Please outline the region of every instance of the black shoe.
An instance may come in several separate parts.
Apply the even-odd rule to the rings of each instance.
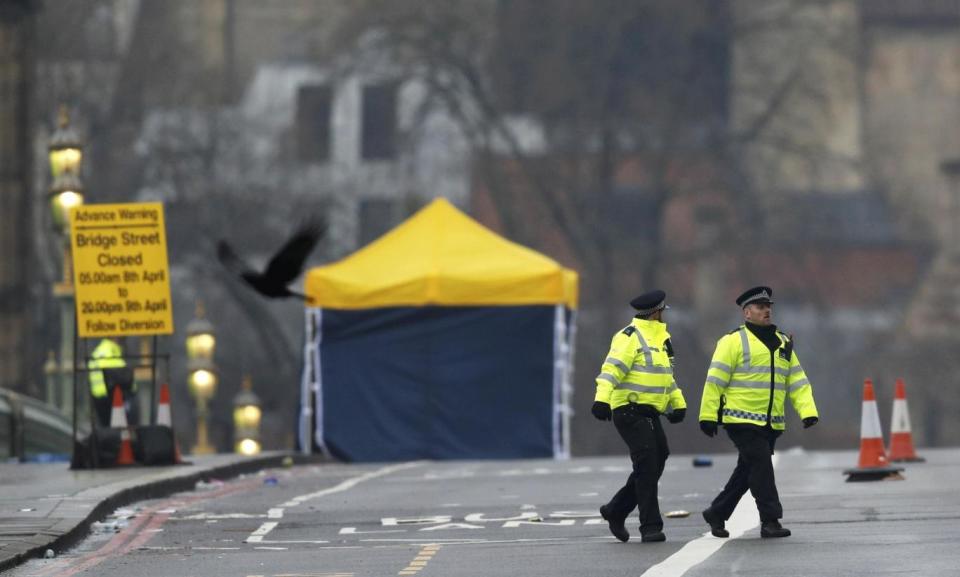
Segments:
[[[645,533],[641,532],[641,543],[656,542],[662,542],[666,540],[665,534],[661,531],[651,531]]]
[[[602,505],[599,510],[602,517],[607,521],[610,532],[621,542],[627,542],[630,536],[629,533],[625,527],[625,519],[616,519],[609,515],[608,509],[606,505]]]
[[[777,521],[762,522],[760,534],[762,538],[779,538],[791,536],[791,531],[785,528]]]
[[[723,520],[716,516],[712,509],[708,508],[701,513],[704,519],[710,526],[712,535],[719,538],[729,538],[729,532],[725,528],[725,523]]]

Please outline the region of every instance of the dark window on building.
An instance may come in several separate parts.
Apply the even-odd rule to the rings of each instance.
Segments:
[[[302,162],[324,162],[330,160],[331,144],[331,122],[332,90],[330,86],[321,85],[301,86],[298,90],[296,127],[297,135],[298,157]]]
[[[359,208],[360,212],[360,246],[364,246],[383,235],[398,224],[398,205],[396,201],[380,199],[361,200]]]
[[[365,160],[389,160],[395,158],[397,145],[397,98],[398,86],[395,82],[363,86],[362,106],[361,157]]]

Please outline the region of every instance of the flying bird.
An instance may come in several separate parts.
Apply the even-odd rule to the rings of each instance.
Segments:
[[[280,298],[297,297],[309,303],[310,298],[303,294],[293,291],[288,287],[301,273],[306,259],[326,231],[325,222],[318,220],[311,220],[297,229],[281,248],[273,255],[263,272],[258,272],[240,258],[228,243],[222,239],[217,246],[217,257],[227,270],[237,275],[261,295],[270,298]]]

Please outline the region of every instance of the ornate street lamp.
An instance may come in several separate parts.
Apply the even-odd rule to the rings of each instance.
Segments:
[[[195,316],[187,325],[186,347],[188,358],[188,386],[197,403],[197,442],[192,454],[210,454],[216,451],[209,443],[207,427],[208,401],[214,396],[218,380],[216,369],[212,359],[216,343],[212,324],[205,318],[203,304],[198,302],[196,307]]]
[[[234,397],[234,430],[235,452],[247,455],[254,455],[260,453],[261,449],[259,432],[262,413],[259,399],[252,389],[252,381],[249,375],[245,375],[242,382],[241,391]]]
[[[59,366],[61,372],[60,397],[56,403],[66,415],[73,411],[74,352],[73,347],[74,319],[74,294],[71,246],[69,235],[69,210],[84,203],[83,189],[80,177],[83,148],[77,134],[70,125],[69,115],[66,106],[61,105],[58,116],[58,126],[51,137],[48,147],[51,174],[53,178],[50,188],[48,199],[54,229],[60,237],[62,260],[62,278],[53,286],[53,294],[59,299],[61,311],[61,338]],[[55,402],[48,391],[48,402]]]
[[[51,186],[49,194],[49,202],[53,224],[56,231],[68,238],[69,232],[69,215],[70,209],[82,205],[84,201],[83,187],[79,177],[70,173],[64,173],[55,178]]]
[[[83,153],[81,143],[77,134],[70,125],[69,114],[66,105],[61,105],[58,111],[58,127],[52,135],[48,146],[51,175],[54,179],[65,173],[70,173],[79,176]]]

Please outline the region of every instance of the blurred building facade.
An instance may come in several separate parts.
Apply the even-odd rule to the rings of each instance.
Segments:
[[[296,410],[297,391],[275,387],[278,382],[298,382],[301,308],[257,302],[220,271],[206,240],[199,240],[197,231],[226,238],[244,236],[237,245],[255,261],[267,258],[297,219],[315,213],[326,216],[330,229],[316,256],[326,260],[342,257],[384,233],[430,199],[441,195],[462,206],[467,199],[469,159],[466,144],[449,115],[426,98],[424,87],[406,77],[385,54],[359,47],[345,57],[334,35],[348,5],[341,2],[308,0],[175,0],[160,3],[132,0],[83,0],[65,11],[46,10],[41,16],[41,28],[79,27],[89,32],[78,47],[62,40],[40,54],[35,140],[40,147],[46,137],[44,112],[65,101],[73,106],[82,132],[89,142],[88,202],[165,201],[172,275],[183,288],[174,295],[175,318],[187,318],[195,300],[205,300],[210,318],[248,318],[250,331],[232,331],[222,336],[221,354],[242,355],[243,350],[258,351],[236,363],[223,362],[218,397],[233,398],[243,369],[276,393],[264,396],[264,439],[267,449],[290,443],[289,415]],[[169,369],[177,430],[189,432],[191,406],[183,384],[181,362],[174,356]],[[210,440],[228,448],[229,412],[217,413],[214,398]],[[178,334],[161,341],[161,350],[177,350],[184,323],[177,323]],[[47,267],[55,271],[55,255]]]
[[[31,212],[30,133],[29,119],[34,32],[32,18],[35,3],[23,0],[0,4],[0,327],[0,387],[35,394],[39,393],[38,366],[30,367],[30,360],[35,358],[34,349],[37,343],[32,337],[31,281],[34,269],[30,230],[26,223]]]
[[[2,312],[15,326],[40,328],[53,326],[55,308],[43,304],[44,283],[55,276],[57,257],[42,234],[43,148],[57,104],[68,102],[89,145],[88,202],[169,199],[170,222],[184,222],[185,234],[169,234],[179,287],[205,283],[224,303],[234,298],[212,268],[195,230],[221,235],[235,222],[247,229],[261,215],[275,232],[306,207],[318,206],[330,216],[332,231],[322,249],[325,260],[340,257],[385,232],[428,198],[445,195],[495,228],[510,230],[488,189],[497,183],[477,178],[488,159],[474,156],[451,116],[384,54],[359,46],[345,58],[338,31],[352,5],[334,0],[79,0],[39,12],[37,34],[51,40],[38,47],[29,126],[10,106],[10,86],[4,83],[0,119],[0,220],[1,249],[0,290],[20,290],[38,306]],[[828,2],[733,0],[722,4],[725,40],[709,52],[723,61],[714,103],[741,147],[742,173],[733,179],[721,156],[703,155],[711,141],[687,148],[664,173],[672,189],[663,227],[643,220],[660,209],[650,196],[655,184],[642,153],[622,157],[607,199],[611,215],[623,228],[635,227],[641,244],[653,233],[664,250],[664,282],[675,300],[676,326],[703,356],[721,330],[738,321],[732,298],[744,282],[773,282],[783,298],[782,322],[797,332],[813,379],[824,384],[824,398],[851,419],[859,412],[858,376],[873,366],[876,346],[904,326],[905,301],[936,302],[934,287],[951,282],[951,273],[930,273],[953,229],[940,162],[960,153],[960,5],[936,0],[836,0]],[[587,302],[579,342],[576,408],[586,408],[596,361],[614,328]],[[575,267],[574,251],[540,217],[545,207],[516,194],[516,227],[533,246]],[[564,163],[544,147],[543,127],[519,105],[509,125],[523,152],[550,170]],[[30,339],[0,337],[0,380],[10,371],[39,373],[44,350],[26,351]],[[585,279],[585,291],[626,303],[630,292],[649,281],[629,271],[610,288],[598,279]],[[619,450],[618,440],[596,437],[579,413],[574,423],[574,452]],[[745,256],[727,241],[730,231],[756,224],[763,254]],[[11,250],[27,234],[39,260],[34,281]],[[0,64],[9,74],[17,68],[8,18],[0,29]],[[295,358],[300,321],[291,308],[275,315],[286,329]],[[268,240],[253,234],[246,248],[262,259],[282,237],[276,232]],[[498,176],[521,182],[524,178],[503,146]],[[174,307],[189,316],[197,292],[184,287]],[[824,425],[813,432],[847,447],[847,433]],[[700,370],[683,369],[689,398],[699,391]],[[226,204],[231,194],[255,196],[247,213]],[[209,303],[211,318],[232,318],[238,312],[226,304]],[[22,151],[33,153],[11,164],[33,168],[14,178],[4,164]],[[232,396],[241,380],[224,377],[223,396]],[[277,377],[263,367],[252,379],[259,384]],[[287,213],[267,215],[277,205],[294,207]],[[62,28],[84,31],[73,36],[52,33]],[[3,359],[33,359],[26,368]],[[936,442],[945,433],[933,431],[927,441]],[[283,349],[279,332],[268,339]],[[31,213],[14,224],[16,211]],[[21,203],[33,191],[31,208]]]

